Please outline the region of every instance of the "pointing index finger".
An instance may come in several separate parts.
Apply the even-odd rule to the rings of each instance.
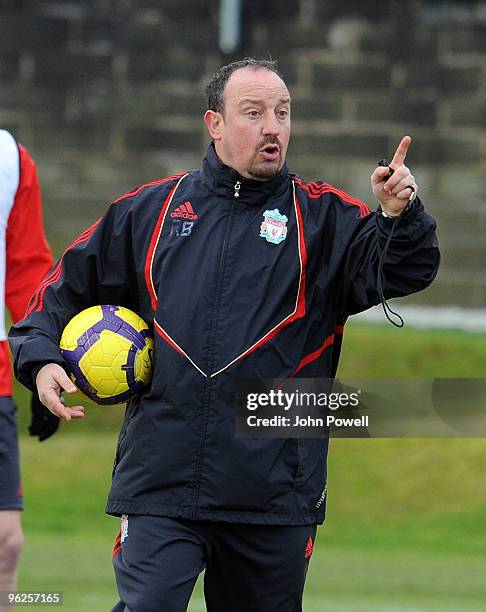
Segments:
[[[405,159],[407,152],[412,140],[410,136],[404,136],[398,146],[390,165],[392,165],[395,167],[402,165]]]

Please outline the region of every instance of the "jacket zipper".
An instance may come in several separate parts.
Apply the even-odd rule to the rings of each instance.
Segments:
[[[241,182],[237,181],[234,186],[234,198],[232,202],[222,246],[218,272],[216,291],[216,302],[213,311],[213,315],[211,323],[209,343],[209,357],[207,365],[209,375],[214,368],[214,360],[213,347],[215,340],[219,309],[220,305],[220,294],[222,287],[222,279],[224,275],[226,254],[229,237],[231,233],[234,211],[241,187]],[[192,509],[192,519],[196,518],[198,504],[200,480],[204,456],[204,451],[208,420],[211,401],[211,395],[213,380],[208,376],[205,380],[205,401],[199,446],[194,481],[194,493]]]

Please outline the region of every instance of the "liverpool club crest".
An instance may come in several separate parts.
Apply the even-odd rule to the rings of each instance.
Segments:
[[[278,209],[271,210],[266,210],[263,214],[264,219],[261,225],[260,232],[260,237],[264,237],[269,242],[276,244],[278,244],[285,240],[287,233],[287,223],[288,219],[286,215],[281,215]]]

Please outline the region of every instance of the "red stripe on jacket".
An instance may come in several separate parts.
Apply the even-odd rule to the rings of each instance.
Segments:
[[[86,230],[68,246],[54,269],[43,282],[36,293],[33,297],[26,312],[25,317],[29,316],[34,311],[38,312],[42,310],[43,306],[43,297],[48,287],[56,282],[60,279],[62,272],[62,267],[63,259],[67,252],[77,245],[85,242],[89,239],[96,229],[102,219],[100,217],[91,227]]]
[[[161,179],[144,184],[138,187],[134,190],[125,194],[112,202],[117,203],[122,200],[126,198],[138,195],[144,188],[148,187],[162,184],[169,181],[174,180],[181,177],[184,173],[180,173],[172,176]]]
[[[343,202],[356,206],[360,209],[360,218],[370,215],[371,211],[365,203],[359,200],[354,198],[345,192],[327,183],[323,183],[319,184],[315,182],[304,183],[302,180],[297,177],[294,182],[307,191],[310,199],[317,199],[326,193],[331,193],[338,196]]]
[[[25,314],[26,317],[30,315],[34,310],[38,311],[42,309],[43,301],[43,296],[48,286],[58,281],[61,275],[62,269],[62,259],[68,250],[79,244],[85,242],[92,234],[97,225],[101,219],[98,219],[91,227],[86,230],[71,243],[68,248],[64,251],[63,255],[55,267],[43,281],[34,295],[29,305]]]
[[[153,256],[158,242],[160,232],[166,213],[168,207],[172,199],[172,197],[179,183],[176,183],[170,191],[166,199],[165,200],[153,231],[150,243],[145,262],[144,272],[145,280],[151,303],[153,310],[155,311],[157,307],[157,295],[156,295],[153,287],[151,273]],[[184,176],[184,173],[176,176],[178,178]],[[163,179],[167,181],[171,179]]]
[[[340,326],[337,326],[334,332],[329,336],[325,340],[321,347],[309,354],[303,357],[297,367],[294,371],[290,376],[290,378],[294,377],[296,374],[306,366],[320,357],[325,350],[334,343],[336,335],[343,335],[344,331],[344,325]]]

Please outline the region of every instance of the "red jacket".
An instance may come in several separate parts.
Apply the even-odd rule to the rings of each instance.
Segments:
[[[9,350],[4,326],[5,305],[9,312],[13,324],[23,317],[29,300],[52,265],[52,256],[43,229],[40,191],[35,164],[27,151],[22,145],[18,145],[10,134],[4,130],[0,130],[0,396],[12,396],[12,376]]]

